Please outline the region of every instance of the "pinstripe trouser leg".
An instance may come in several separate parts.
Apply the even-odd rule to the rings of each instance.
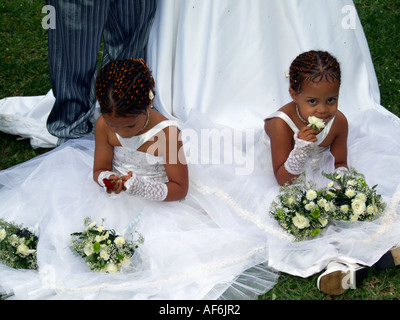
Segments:
[[[56,100],[47,121],[47,129],[53,135],[59,137],[61,143],[69,139],[78,138],[92,133],[94,128],[93,119],[95,104],[95,78],[97,74],[97,57],[102,37],[104,37],[104,64],[111,60],[130,57],[145,58],[145,49],[156,9],[156,0],[46,0],[46,4],[54,6],[56,11],[56,29],[49,29],[48,35],[50,80]]]

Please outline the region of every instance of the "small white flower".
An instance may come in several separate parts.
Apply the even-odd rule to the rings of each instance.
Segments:
[[[121,245],[125,244],[126,240],[125,238],[120,236],[121,237],[118,237],[114,240],[115,244],[120,245]]]
[[[130,265],[131,261],[129,257],[127,256],[126,255],[122,261],[121,260],[121,264],[122,266],[126,266]]]
[[[347,213],[349,210],[349,206],[347,205],[341,205],[340,210],[342,211],[340,212]]]
[[[328,223],[328,219],[324,218],[320,218],[319,221],[321,223],[322,227],[326,227],[326,226]]]
[[[88,229],[91,229],[96,226],[97,222],[93,222],[89,224]]]
[[[334,182],[329,182],[328,185],[329,188],[332,188],[334,186]]]
[[[91,255],[94,253],[93,248],[93,244],[89,243],[87,243],[83,250],[86,256],[90,256]]]
[[[318,200],[317,204],[319,205],[317,206],[324,207],[326,205],[327,201],[327,200],[323,198],[319,200]]]
[[[292,196],[290,196],[287,201],[289,206],[290,205],[291,205],[295,202],[295,198]]]
[[[15,247],[16,246],[20,244],[20,238],[16,235],[14,234],[10,236],[10,244]]]
[[[349,180],[347,183],[348,186],[355,186],[356,185],[356,181],[354,180]]]
[[[315,203],[311,201],[310,203],[309,201],[309,203],[305,205],[305,209],[309,211],[312,211],[315,207]]]
[[[97,231],[102,232],[104,230],[104,226],[101,226],[97,228]]]
[[[357,193],[356,198],[357,199],[362,200],[360,201],[366,202],[367,198],[365,194],[363,193]]]
[[[320,130],[324,128],[325,126],[325,124],[323,120],[316,117],[314,116],[312,116],[308,118],[309,126],[313,128],[314,129]]]
[[[100,250],[100,257],[105,260],[107,261],[109,258],[110,257],[106,250]]]
[[[309,219],[302,215],[296,214],[296,216],[292,219],[293,223],[298,229],[302,229],[306,228],[310,226]]]
[[[359,215],[354,214],[354,216],[353,214],[350,218],[351,221],[358,221]]]
[[[311,189],[312,190],[308,190],[306,194],[306,196],[307,200],[311,201],[317,198],[317,192]]]
[[[374,207],[371,205],[369,205],[366,210],[367,213],[370,214],[374,214]]]
[[[356,194],[357,193],[353,190],[355,189],[350,188],[346,190],[345,195],[350,198],[353,198]]]
[[[5,229],[1,229],[0,232],[0,241],[4,240],[6,236],[6,230]]]

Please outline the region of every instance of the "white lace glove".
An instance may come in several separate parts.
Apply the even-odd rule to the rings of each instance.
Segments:
[[[312,152],[314,151],[315,143],[303,140],[298,138],[297,134],[295,132],[294,137],[295,145],[284,165],[285,169],[291,174],[296,175],[300,175],[304,169],[306,163]]]
[[[159,201],[164,201],[168,194],[168,188],[165,183],[152,181],[147,180],[133,173],[132,177],[126,181],[124,185],[126,188],[126,192],[131,195],[140,197],[145,199]]]

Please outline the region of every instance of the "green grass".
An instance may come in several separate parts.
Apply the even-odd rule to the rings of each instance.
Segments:
[[[11,96],[33,96],[46,94],[50,88],[47,58],[47,33],[41,26],[41,22],[44,15],[41,10],[44,5],[44,0],[0,0],[0,99]],[[368,40],[381,91],[381,104],[399,117],[400,115],[400,0],[354,0]],[[265,300],[388,300],[400,298],[400,268],[378,272],[371,268],[367,279],[362,287],[356,290],[349,290],[341,296],[333,297],[320,293],[316,287],[317,275],[304,279],[281,273],[277,286],[259,298]],[[28,140],[19,140],[14,136],[0,133],[0,170],[8,168],[42,154],[48,150],[32,150]]]

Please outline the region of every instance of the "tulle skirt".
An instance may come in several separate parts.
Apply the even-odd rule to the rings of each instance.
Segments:
[[[191,183],[189,194],[185,200],[171,203],[148,201],[123,194],[118,197],[111,197],[92,180],[94,142],[92,136],[68,142],[44,155],[0,173],[0,218],[24,225],[39,234],[39,242],[37,250],[38,271],[13,269],[0,263],[0,292],[16,299],[231,299],[254,299],[270,289],[277,281],[278,274],[267,265],[268,251],[264,236],[254,237],[238,231],[212,218],[211,212],[216,212],[219,217],[232,216],[232,209],[215,195],[200,192],[195,183]],[[135,252],[128,267],[122,268],[118,274],[91,272],[84,260],[73,251],[71,243],[71,234],[85,230],[84,220],[86,216],[121,235],[128,236],[136,231],[144,237],[144,241]],[[201,167],[195,165],[190,167],[193,181]]]
[[[232,209],[230,217],[221,217],[214,212],[210,213],[216,221],[221,220],[242,234],[251,234],[255,237],[262,237],[268,242],[268,265],[275,270],[303,277],[307,277],[319,272],[332,260],[341,260],[371,266],[392,247],[400,244],[400,222],[399,218],[400,210],[400,124],[398,118],[382,110],[370,109],[360,113],[356,118],[349,117],[350,125],[348,143],[348,164],[364,175],[369,186],[377,185],[377,193],[381,194],[388,207],[380,217],[372,222],[334,222],[316,238],[296,243],[268,213],[272,201],[276,199],[279,189],[273,174],[269,139],[262,129],[253,131],[254,144],[240,144],[236,147],[247,153],[247,159],[254,159],[254,169],[250,174],[238,175],[238,169],[243,170],[244,166],[237,163],[232,166],[208,166],[207,171],[211,174],[205,174],[196,178],[197,183],[203,183],[203,193],[216,194]],[[312,170],[311,166],[306,167],[306,179],[312,181],[319,187],[325,187],[329,180],[322,176],[323,171],[329,173],[334,171],[333,158],[329,151],[321,157],[317,170]],[[230,182],[228,178],[220,180],[222,171],[227,176],[235,177]],[[203,127],[208,125],[203,123]]]
[[[400,242],[399,225],[400,177],[399,146],[400,128],[395,119],[375,110],[368,110],[358,119],[352,119],[349,140],[349,163],[366,176],[369,185],[378,184],[378,191],[384,198],[388,205],[382,217],[373,222],[348,222],[334,223],[313,240],[295,242],[268,213],[271,203],[279,193],[279,187],[273,175],[269,142],[263,130],[240,131],[212,123],[208,118],[194,111],[181,127],[190,173],[190,188],[186,200],[169,203],[148,201],[125,195],[115,198],[109,197],[92,179],[94,142],[92,137],[70,141],[46,154],[0,173],[0,218],[18,223],[35,230],[40,237],[37,254],[39,271],[17,270],[0,264],[0,291],[18,299],[253,299],[276,285],[279,271],[305,278],[322,270],[329,261],[339,259],[372,265],[390,248]],[[145,239],[132,258],[130,266],[115,274],[92,272],[81,257],[72,250],[70,233],[83,231],[86,216],[123,235],[138,231]],[[332,169],[332,159],[328,153],[321,163],[321,171]],[[320,174],[314,173],[307,177],[317,180]]]

